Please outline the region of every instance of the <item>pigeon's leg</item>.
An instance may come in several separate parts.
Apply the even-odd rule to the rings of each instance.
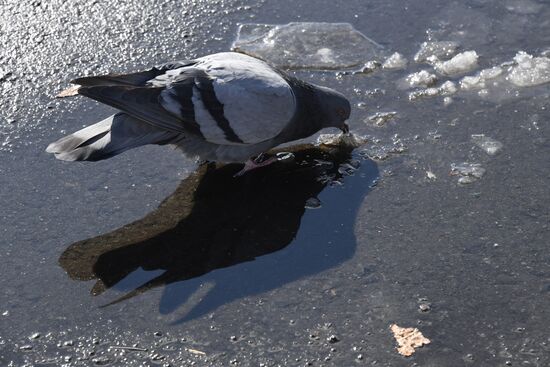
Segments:
[[[243,175],[247,172],[253,170],[257,168],[266,166],[271,164],[277,161],[278,160],[276,156],[271,157],[267,159],[263,160],[265,157],[263,153],[254,159],[248,159],[245,163],[245,165],[242,170],[235,174],[234,177],[238,177]]]

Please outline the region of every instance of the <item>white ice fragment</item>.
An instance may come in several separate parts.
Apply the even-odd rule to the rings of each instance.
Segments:
[[[484,79],[486,80],[491,79],[493,79],[499,76],[503,73],[503,69],[499,66],[495,66],[495,67],[484,69],[480,71],[479,76]]]
[[[440,94],[438,88],[432,88],[434,87],[430,88],[424,89],[414,91],[410,93],[409,94],[409,100],[412,101],[426,97],[434,97]]]
[[[458,183],[461,184],[468,184],[478,180],[484,175],[486,171],[480,164],[475,163],[471,163],[463,162],[465,163],[455,164],[456,163],[451,164],[451,170],[450,174],[453,175],[459,176]]]
[[[457,89],[456,85],[454,82],[450,81],[445,81],[439,88],[439,94],[443,96],[447,96],[456,93]]]
[[[405,78],[408,87],[429,87],[435,84],[438,79],[436,75],[429,72],[425,70],[420,71],[409,75]]]
[[[422,98],[427,97],[444,96],[448,96],[453,94],[457,92],[457,88],[455,83],[451,81],[445,81],[439,88],[434,87],[430,88],[417,90],[409,93],[409,100],[412,101]]]
[[[480,89],[485,88],[485,80],[480,77],[479,75],[474,75],[476,76],[466,76],[461,79],[460,84],[461,89],[466,90]]]
[[[420,63],[427,62],[430,57],[434,56],[439,59],[446,59],[452,56],[456,51],[460,47],[458,43],[451,41],[441,41],[437,42],[426,42],[422,43],[419,51],[415,54],[414,59],[415,62]]]
[[[373,60],[369,61],[368,61],[358,70],[353,72],[353,74],[369,74],[380,68],[382,65],[379,61]]]
[[[492,138],[488,137],[483,134],[472,134],[471,137],[473,143],[485,151],[488,155],[494,155],[498,153],[502,149],[503,145],[502,143]]]
[[[445,98],[444,96],[443,103],[445,107],[446,107],[453,103],[453,98],[452,98],[448,96],[446,96]]]
[[[434,67],[437,72],[443,75],[451,76],[461,74],[469,71],[477,67],[478,56],[476,51],[465,51],[455,56],[451,59],[447,61],[434,61]]]
[[[486,88],[487,82],[492,79],[495,79],[503,73],[503,69],[499,66],[495,66],[495,67],[484,69],[475,75],[471,76],[466,76],[461,79],[460,84],[461,89],[466,90],[476,90]]]
[[[338,134],[320,134],[317,140],[317,145],[321,145],[334,146],[341,145],[348,146],[354,148],[358,147],[365,144],[368,138],[351,133],[346,134],[340,133]]]
[[[397,114],[397,112],[393,111],[389,112],[378,112],[373,115],[369,116],[368,119],[371,122],[375,125],[380,127],[384,125],[391,120],[394,119]]]
[[[301,23],[290,23],[282,25],[258,24],[243,24],[239,26],[237,39],[232,46],[232,50],[251,55],[269,61],[279,67],[289,69],[338,69],[358,67],[363,64],[365,60],[372,60],[380,58],[383,50],[381,46],[358,31],[350,23],[342,23],[305,22]]]
[[[523,51],[519,51],[514,58],[516,65],[511,67],[508,77],[509,80],[514,84],[521,87],[534,86],[550,82],[550,58],[546,57],[534,57]]]
[[[386,59],[382,65],[383,69],[404,69],[407,65],[407,59],[401,54],[396,52]]]

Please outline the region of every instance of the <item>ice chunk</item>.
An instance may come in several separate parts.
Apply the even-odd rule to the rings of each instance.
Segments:
[[[255,24],[244,24],[240,25],[237,38],[232,46],[232,50],[251,55],[269,61],[279,67],[290,69],[340,69],[357,67],[363,64],[366,60],[374,60],[382,57],[382,47],[355,29],[348,23],[325,23],[305,22],[303,23],[290,23],[283,25]]]
[[[426,88],[428,89],[423,89],[414,91],[410,93],[409,94],[409,100],[412,101],[427,97],[434,97],[439,95],[439,91],[438,88]]]
[[[359,154],[364,157],[374,160],[379,160],[379,161],[387,159],[395,155],[400,154],[406,151],[408,149],[401,139],[397,135],[393,135],[391,143],[381,144],[379,140],[375,139],[371,139],[373,142],[373,144],[369,144],[362,148]]]
[[[406,84],[405,82],[406,86],[411,87],[431,87],[436,83],[438,79],[436,75],[429,72],[425,70],[420,71],[409,75],[405,78]]]
[[[479,74],[482,78],[486,80],[495,78],[499,76],[503,73],[503,69],[498,66],[481,70]]]
[[[483,134],[472,134],[471,138],[475,145],[476,145],[485,151],[488,155],[494,155],[498,153],[502,149],[503,145],[502,143],[496,140],[486,136]]]
[[[461,184],[468,184],[476,181],[484,175],[486,171],[480,164],[474,163],[469,163],[465,162],[460,164],[454,164],[456,163],[451,164],[451,170],[450,174],[453,175],[459,176],[458,183]]]
[[[396,52],[386,59],[382,66],[385,69],[404,69],[407,65],[407,59],[401,54]]]
[[[444,96],[448,96],[453,94],[457,92],[457,88],[455,83],[451,81],[445,81],[440,87],[436,88],[435,87],[424,89],[414,91],[409,94],[409,100],[412,101],[422,98],[427,97]]]
[[[391,112],[381,112],[375,113],[375,114],[368,117],[368,120],[377,126],[382,126],[384,125],[391,120],[394,119],[397,114],[398,113],[393,111]]]
[[[346,134],[340,133],[338,134],[322,134],[318,136],[317,143],[319,145],[325,145],[329,146],[342,145],[348,146],[354,148],[361,146],[367,142],[367,138],[362,136],[351,133]]]
[[[473,90],[486,88],[488,81],[502,75],[503,70],[500,66],[495,66],[495,67],[484,69],[477,74],[473,76],[466,76],[460,81],[460,85],[461,89],[466,90]]]
[[[481,89],[486,87],[485,80],[480,77],[479,75],[474,75],[476,76],[466,76],[460,81],[460,85],[461,89],[466,90],[468,90]]]
[[[546,57],[534,57],[520,50],[514,58],[516,65],[512,67],[507,78],[514,84],[521,87],[534,86],[550,82],[550,58]]]
[[[380,68],[382,65],[381,63],[375,60],[371,60],[371,61],[366,62],[360,69],[353,72],[352,74],[369,74]]]
[[[454,55],[459,46],[458,42],[448,41],[440,41],[436,42],[425,42],[421,44],[420,50],[416,53],[414,57],[414,61],[418,63],[423,63],[427,62],[430,57],[434,56],[439,59],[447,59]]]
[[[478,56],[476,51],[465,51],[455,56],[451,59],[447,61],[434,60],[434,67],[437,72],[443,75],[451,76],[460,74],[468,72],[477,67]]]

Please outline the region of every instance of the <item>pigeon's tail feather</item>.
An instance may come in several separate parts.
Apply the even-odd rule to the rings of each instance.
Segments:
[[[172,143],[176,143],[184,137],[180,134],[162,129],[135,118],[125,113],[119,113],[95,124],[87,127],[50,144],[46,150],[49,153],[53,153],[58,159],[68,161],[96,161],[106,159],[138,146],[149,144],[156,144],[160,145]]]
[[[152,68],[152,69],[144,71],[127,74],[111,74],[99,76],[82,77],[72,80],[71,83],[83,86],[142,86],[146,84],[146,82],[164,73],[165,72],[156,68]]]

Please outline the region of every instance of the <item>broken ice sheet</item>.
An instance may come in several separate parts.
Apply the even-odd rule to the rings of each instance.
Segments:
[[[451,170],[450,175],[459,176],[458,183],[461,184],[468,184],[476,181],[484,175],[486,171],[480,164],[464,162],[465,163],[455,164],[456,163],[451,164]]]
[[[237,39],[232,46],[232,50],[255,56],[268,61],[279,67],[287,69],[348,69],[362,65],[368,60],[383,58],[383,48],[378,44],[355,29],[348,23],[328,23],[304,22],[302,23],[290,23],[283,25],[255,24],[243,24],[239,26]]]
[[[424,337],[420,331],[416,328],[403,328],[393,323],[390,327],[393,334],[399,346],[396,350],[402,355],[408,357],[415,353],[415,349],[421,347],[430,343],[431,342],[428,338]]]
[[[458,42],[448,41],[439,41],[435,42],[423,42],[419,50],[414,57],[414,61],[418,63],[425,63],[430,58],[434,56],[439,59],[447,59],[454,55],[459,46]]]
[[[498,153],[502,149],[503,145],[502,143],[496,140],[486,136],[483,134],[474,134],[470,136],[473,142],[473,143],[485,151],[488,155],[494,155]]]

